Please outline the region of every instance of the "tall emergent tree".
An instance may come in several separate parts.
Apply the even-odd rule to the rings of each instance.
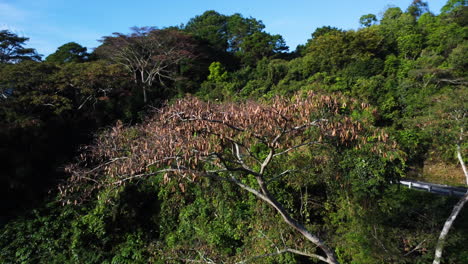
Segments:
[[[214,10],[209,10],[198,16],[191,19],[184,28],[185,31],[190,33],[208,43],[209,46],[219,53],[225,53],[233,55],[238,58],[243,65],[253,65],[264,57],[269,57],[289,50],[284,40],[281,35],[274,35],[264,32],[265,25],[261,21],[251,17],[247,19],[238,13],[228,16],[220,14]]]
[[[408,7],[407,12],[413,16],[413,17],[418,18],[424,13],[427,12],[429,12],[428,3],[421,0],[413,0],[412,4]]]
[[[183,61],[194,57],[194,44],[189,36],[175,29],[157,29],[153,27],[134,27],[131,34],[114,33],[113,36],[104,37],[102,40],[103,45],[96,49],[96,53],[117,63],[122,65],[133,74],[135,82],[141,85],[144,103],[148,101],[147,92],[153,85],[155,81],[166,88],[166,82],[175,79],[179,70],[178,68]]]
[[[177,181],[183,192],[186,181],[196,182],[206,178],[230,182],[270,205],[282,218],[285,223],[314,245],[303,251],[288,247],[273,254],[295,253],[328,263],[338,263],[335,253],[318,235],[313,233],[303,224],[296,220],[292,213],[276,197],[278,189],[272,187],[289,177],[311,177],[311,167],[296,165],[294,161],[300,160],[302,164],[321,165],[313,160],[329,148],[354,148],[387,157],[393,156],[395,145],[390,143],[386,134],[382,131],[373,129],[371,125],[358,122],[345,113],[356,113],[369,110],[369,106],[341,97],[321,96],[310,92],[298,95],[293,99],[276,98],[269,104],[252,102],[215,104],[207,103],[195,98],[182,99],[162,109],[147,123],[134,128],[127,129],[119,125],[97,139],[97,143],[79,162],[67,168],[72,174],[68,182],[60,187],[60,191],[64,196],[66,202],[78,203],[101,189],[117,187],[146,179],[153,175],[164,175],[163,182]],[[318,249],[314,254],[314,247]]]
[[[61,46],[53,53],[48,56],[45,61],[55,63],[69,63],[74,62],[79,63],[84,62],[88,60],[90,55],[87,51],[87,48],[82,46],[75,42],[70,42]]]
[[[25,48],[24,43],[30,39],[25,37],[21,37],[7,30],[0,30],[0,63],[16,63],[27,60],[40,61],[41,55],[37,54],[36,50],[31,48]]]
[[[365,27],[369,27],[377,22],[377,17],[373,14],[369,14],[361,16],[359,22],[361,26]]]

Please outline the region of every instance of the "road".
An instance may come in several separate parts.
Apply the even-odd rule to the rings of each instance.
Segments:
[[[445,185],[431,183],[409,180],[400,180],[400,184],[404,185],[410,188],[415,189],[428,191],[434,193],[445,195],[452,195],[461,197],[462,196],[467,192],[467,188],[460,187],[456,187]]]

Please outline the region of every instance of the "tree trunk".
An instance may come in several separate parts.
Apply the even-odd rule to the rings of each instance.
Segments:
[[[468,190],[467,192],[454,207],[451,214],[450,215],[446,221],[443,228],[441,233],[440,234],[436,247],[435,253],[435,257],[433,263],[434,264],[440,264],[441,259],[444,246],[445,246],[445,240],[448,233],[459,213],[462,209],[464,205],[468,200]]]
[[[436,247],[435,252],[435,256],[433,264],[440,264],[441,259],[446,237],[450,229],[453,224],[459,213],[462,209],[464,205],[468,200],[468,190],[465,194],[454,207],[451,214],[446,221],[442,230],[439,237]],[[468,171],[464,162],[463,158],[461,154],[461,150],[460,145],[457,145],[457,156],[459,160],[461,166],[466,178],[466,182],[468,186]]]

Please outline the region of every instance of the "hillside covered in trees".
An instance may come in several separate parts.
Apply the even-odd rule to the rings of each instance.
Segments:
[[[24,47],[28,39],[6,30],[0,32],[0,263],[358,263],[468,263],[468,210],[462,209],[468,197],[445,196],[408,189],[397,184],[403,178],[467,187],[468,173],[464,165],[468,155],[466,139],[468,103],[468,9],[466,0],[449,0],[436,16],[425,1],[413,0],[406,10],[390,6],[379,16],[364,13],[359,19],[360,29],[348,30],[327,26],[317,28],[306,42],[292,51],[281,36],[268,33],[262,21],[239,14],[224,15],[212,10],[190,19],[185,25],[163,28],[135,27],[128,33],[116,33],[102,37],[100,46],[91,51],[75,42],[66,43],[44,59],[33,49]]]

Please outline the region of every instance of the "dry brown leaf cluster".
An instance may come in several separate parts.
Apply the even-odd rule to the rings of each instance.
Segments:
[[[371,110],[367,104],[360,104],[355,101],[339,95],[332,96],[309,93],[299,94],[291,99],[278,97],[268,103],[262,103],[250,101],[244,102],[219,103],[205,102],[195,97],[190,97],[176,101],[171,105],[158,110],[155,115],[142,125],[126,128],[120,123],[110,130],[98,137],[94,145],[87,148],[76,163],[67,167],[70,177],[66,183],[60,186],[60,191],[65,198],[72,194],[77,194],[82,199],[98,189],[108,186],[117,186],[158,173],[164,173],[164,183],[175,177],[194,181],[199,177],[205,175],[208,169],[242,171],[244,167],[254,168],[256,163],[262,163],[259,154],[251,152],[253,146],[261,145],[273,151],[277,155],[298,151],[312,144],[342,144],[360,146],[366,143],[369,136],[382,143],[388,141],[388,134],[376,129],[369,129],[368,124],[352,119],[348,114],[353,111]],[[382,152],[382,149],[375,147],[374,150]]]

